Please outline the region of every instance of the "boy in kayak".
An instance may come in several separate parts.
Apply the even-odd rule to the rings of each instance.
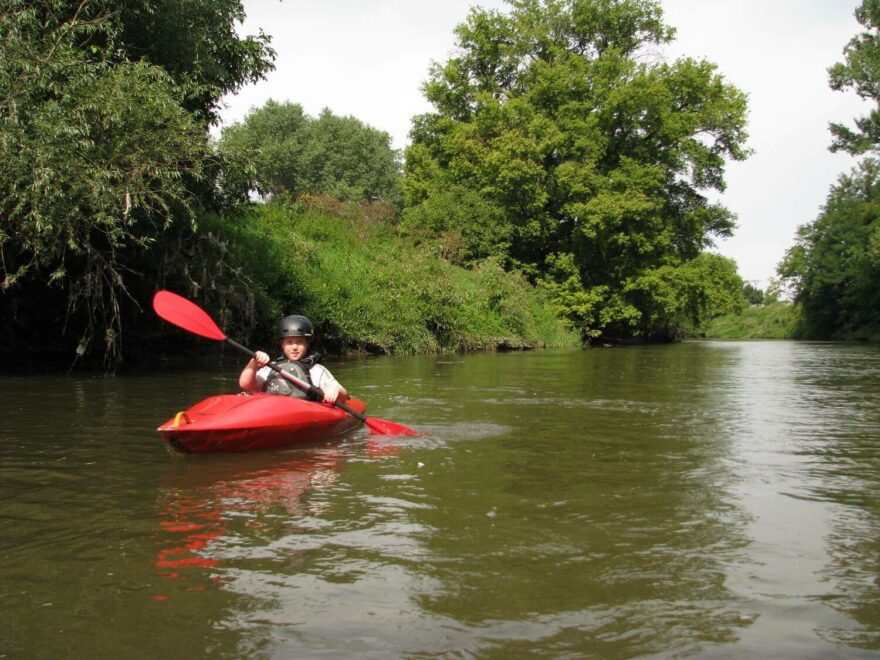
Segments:
[[[317,363],[319,356],[308,351],[313,334],[313,326],[309,319],[300,315],[291,315],[281,319],[278,326],[282,355],[275,362],[298,379],[314,385],[324,391],[324,402],[343,402],[350,398],[348,392],[335,378],[328,369]],[[240,374],[239,383],[242,390],[249,392],[263,391],[307,398],[307,395],[267,366],[270,361],[269,355],[261,351],[257,351],[254,357],[246,365]]]

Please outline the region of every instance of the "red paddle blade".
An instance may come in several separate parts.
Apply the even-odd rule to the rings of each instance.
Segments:
[[[368,417],[365,422],[371,432],[376,435],[397,435],[418,436],[418,432],[405,426],[390,421]]]
[[[206,312],[194,303],[174,293],[164,290],[160,290],[153,297],[153,307],[158,316],[170,323],[190,332],[209,339],[224,341],[227,337]]]

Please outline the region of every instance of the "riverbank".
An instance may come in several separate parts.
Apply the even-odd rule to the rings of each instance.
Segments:
[[[228,268],[241,274],[252,309],[252,326],[241,330],[257,339],[270,339],[275,320],[283,314],[303,313],[315,321],[321,346],[336,353],[413,354],[444,352],[509,350],[580,345],[580,337],[559,319],[544,292],[530,285],[520,273],[504,271],[499,263],[489,259],[472,268],[457,267],[444,260],[434,245],[420,247],[399,234],[390,218],[382,216],[380,207],[367,204],[341,204],[330,211],[301,203],[255,205],[236,217],[211,217],[203,220],[201,231],[223,237]]]
[[[797,339],[801,316],[799,307],[789,302],[776,302],[771,304],[746,306],[742,311],[719,316],[709,321],[701,330],[700,335],[706,338],[717,339]]]
[[[829,336],[817,332],[806,324],[800,305],[786,301],[780,301],[762,305],[748,306],[740,312],[723,315],[710,320],[699,332],[699,336],[710,339],[791,339],[880,342],[880,328],[872,328],[868,327],[843,329]]]

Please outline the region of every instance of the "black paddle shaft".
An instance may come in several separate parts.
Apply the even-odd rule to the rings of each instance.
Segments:
[[[301,390],[308,393],[319,400],[323,401],[324,397],[324,391],[314,385],[301,380],[286,371],[282,369],[275,363],[270,361],[267,366]],[[344,403],[337,401],[332,404],[363,422],[366,422],[366,416],[360,413]],[[235,348],[253,358],[256,358],[257,353],[230,338],[226,337],[225,341]]]

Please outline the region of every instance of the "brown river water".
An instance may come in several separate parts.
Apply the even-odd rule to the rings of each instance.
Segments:
[[[773,342],[690,342],[667,346],[355,360],[327,364],[351,392],[367,401],[369,414],[421,430],[418,438],[372,436],[365,427],[334,440],[286,449],[235,455],[183,456],[168,449],[154,429],[177,412],[211,394],[235,392],[238,363],[220,363],[187,371],[159,368],[107,379],[48,376],[0,378],[0,658],[218,658],[525,658],[730,657],[857,658],[880,657],[880,347],[850,344]]]

